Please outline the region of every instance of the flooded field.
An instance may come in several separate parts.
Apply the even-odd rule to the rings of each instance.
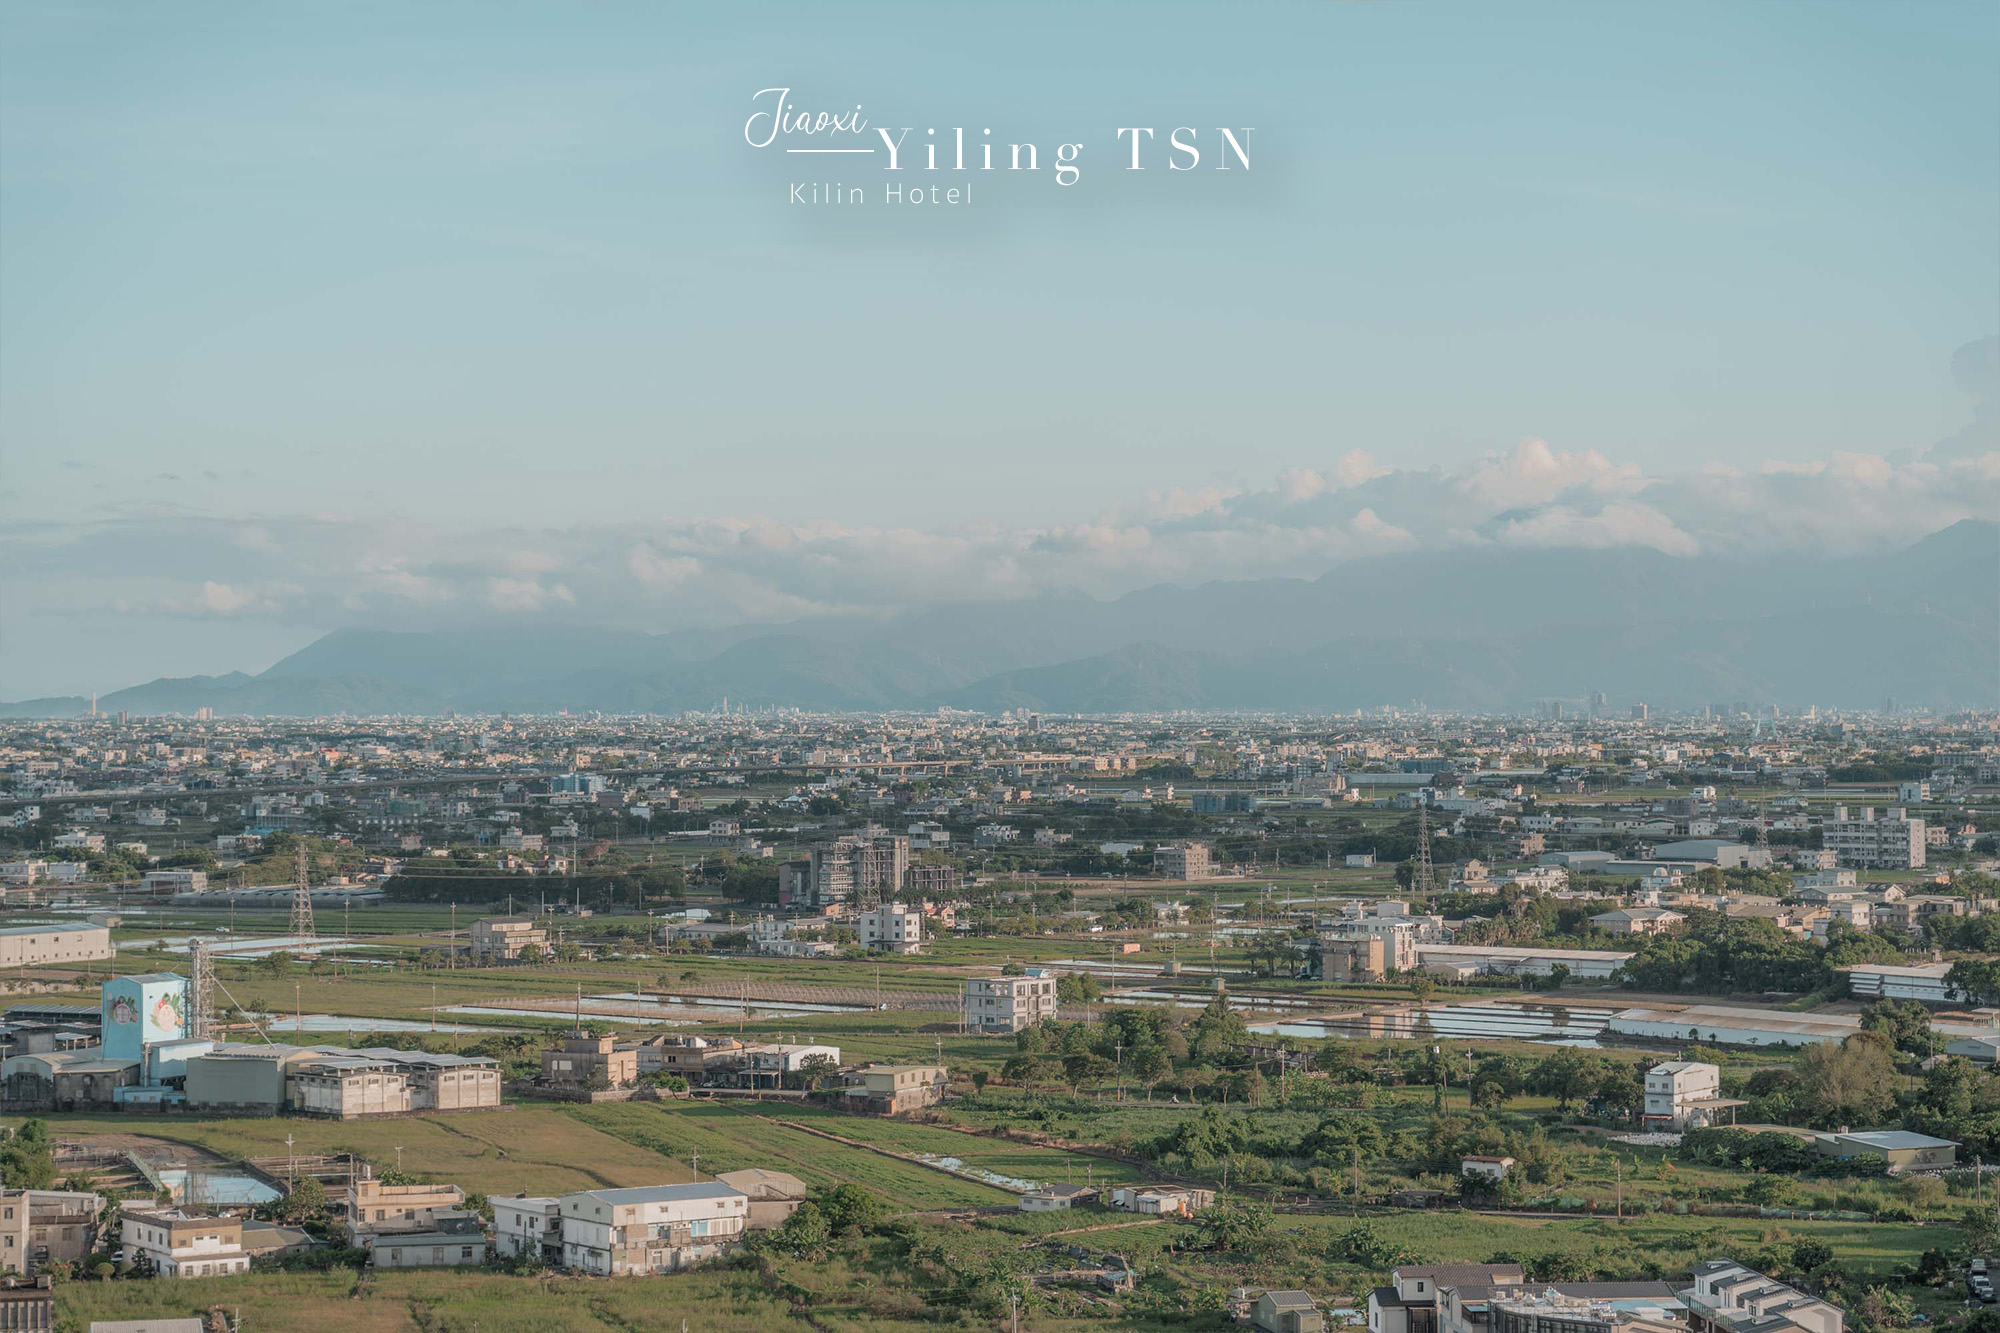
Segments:
[[[418,1020],[320,1014],[296,1015],[246,1014],[269,1032],[309,1033],[436,1032],[443,1034],[474,1034],[487,1035],[519,1030],[496,1026],[456,1024],[445,1021]]]
[[[585,996],[581,1001],[552,997],[546,1000],[525,998],[502,1004],[477,1004],[440,1007],[439,1013],[545,1019],[573,1018],[580,1011],[584,1018],[604,1018],[630,1024],[659,1025],[684,1025],[725,1021],[732,1018],[808,1017],[817,1014],[861,1012],[866,1006],[805,1002],[762,1003],[753,998],[746,1009],[740,1001],[711,997],[679,997],[671,1000],[630,992],[613,992]]]
[[[1514,1039],[1565,1045],[1595,1047],[1617,1009],[1606,1006],[1544,1004],[1436,1005],[1422,1010],[1371,1011],[1312,1020],[1270,1022],[1250,1025],[1253,1032],[1305,1038],[1408,1039],[1430,1036],[1453,1039]]]

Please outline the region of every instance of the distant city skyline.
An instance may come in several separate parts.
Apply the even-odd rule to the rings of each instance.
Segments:
[[[2000,127],[1993,116],[2000,18],[1989,5],[1860,3],[1617,11],[1563,5],[1154,8],[1141,17],[1054,6],[919,15],[898,7],[626,12],[456,6],[166,11],[126,4],[13,8],[0,83],[0,699],[109,690],[159,676],[260,668],[336,627],[588,623],[653,631],[1074,591],[1108,596],[1158,583],[1321,574],[1347,559],[1425,549],[1644,547],[1675,556],[1885,550],[2000,507]],[[782,85],[812,106],[865,102],[890,122],[1086,142],[1076,185],[1001,180],[965,212],[798,211],[785,203],[785,166],[743,142],[755,91]],[[1117,126],[1255,126],[1245,176],[1126,174]]]

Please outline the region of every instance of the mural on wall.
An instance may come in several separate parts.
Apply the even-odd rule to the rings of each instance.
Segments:
[[[148,1037],[178,1038],[185,1034],[184,1001],[183,994],[177,990],[170,990],[158,996],[149,1008],[147,1018],[147,1033]]]

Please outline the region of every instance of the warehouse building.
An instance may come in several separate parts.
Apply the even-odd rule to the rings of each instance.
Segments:
[[[75,925],[50,923],[0,927],[0,969],[111,960],[115,955],[108,927],[100,925]]]
[[[1908,1131],[1886,1130],[1878,1131],[1828,1133],[1817,1136],[1817,1146],[1821,1155],[1841,1159],[1880,1162],[1889,1174],[1898,1175],[1913,1170],[1938,1170],[1950,1168],[1956,1161],[1957,1143]]]

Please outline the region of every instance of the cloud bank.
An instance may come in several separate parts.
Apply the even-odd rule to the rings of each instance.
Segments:
[[[1912,541],[1961,519],[2000,517],[2000,446],[1981,450],[1980,421],[1919,459],[1838,453],[1807,464],[1770,462],[1657,476],[1594,451],[1529,439],[1457,468],[1401,468],[1356,449],[1287,469],[1261,488],[1136,495],[1079,524],[923,528],[666,516],[651,524],[534,529],[316,514],[245,522],[207,513],[163,512],[103,523],[19,525],[0,539],[12,603],[40,619],[132,615],[202,622],[268,620],[319,630],[348,625],[406,628],[561,618],[652,630],[830,615],[870,616],[926,605],[1075,592],[1107,597],[1160,582],[1319,575],[1346,561],[1424,550],[1649,548],[1673,557],[1801,552],[1848,554]],[[1991,425],[1992,352],[1963,356],[1959,372]]]

